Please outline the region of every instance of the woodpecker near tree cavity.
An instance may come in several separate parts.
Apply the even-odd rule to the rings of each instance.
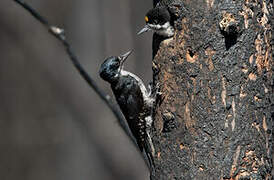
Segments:
[[[140,151],[145,153],[149,162],[150,168],[153,168],[153,163],[152,156],[154,149],[150,135],[150,128],[152,124],[152,111],[155,100],[150,89],[150,91],[147,90],[143,82],[139,77],[134,74],[123,69],[123,65],[125,61],[131,53],[131,50],[125,54],[120,56],[112,56],[106,59],[101,65],[99,73],[101,78],[106,81],[110,83],[113,93],[116,99],[132,133],[135,138]]]
[[[156,6],[156,7],[148,11],[145,17],[146,26],[140,31],[139,30],[138,35],[151,30],[155,31],[158,35],[160,35],[164,37],[171,37],[174,35],[174,31],[173,22],[169,10],[168,12],[168,8],[165,6]]]

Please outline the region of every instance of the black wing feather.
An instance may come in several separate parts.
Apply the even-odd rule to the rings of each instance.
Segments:
[[[128,125],[132,132],[134,136],[141,151],[143,150],[143,146],[145,133],[145,121],[142,117],[141,119],[143,109],[144,107],[144,101],[142,93],[137,80],[130,76],[122,76],[117,84],[112,86],[113,91],[117,101],[127,121]]]

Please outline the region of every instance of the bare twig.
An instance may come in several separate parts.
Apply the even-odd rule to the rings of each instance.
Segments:
[[[22,0],[13,0],[20,5],[25,9],[36,19],[48,29],[51,34],[55,36],[58,40],[62,42],[65,48],[67,53],[69,56],[71,61],[75,67],[81,75],[90,86],[99,96],[107,105],[115,115],[119,122],[119,124],[125,132],[135,144],[137,144],[136,143],[126,123],[125,122],[124,118],[118,107],[112,100],[109,95],[104,92],[88,74],[84,69],[79,62],[77,57],[74,53],[70,45],[66,39],[65,32],[64,34],[64,29],[59,28],[56,26],[50,25],[47,19],[42,16],[35,10],[25,2]]]

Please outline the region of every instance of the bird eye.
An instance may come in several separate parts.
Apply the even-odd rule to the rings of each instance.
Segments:
[[[117,61],[113,64],[115,67],[118,67],[120,63]]]
[[[145,21],[148,22],[149,20],[147,16],[145,16]]]

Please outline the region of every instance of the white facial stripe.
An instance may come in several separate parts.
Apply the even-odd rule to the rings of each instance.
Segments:
[[[174,35],[174,29],[170,24],[170,22],[167,22],[163,25],[158,25],[160,24],[156,25],[152,24],[148,24],[146,25],[157,33],[157,34],[162,35],[168,37],[170,37]]]
[[[151,29],[156,30],[162,29],[166,29],[171,26],[170,23],[171,22],[166,22],[166,23],[162,25],[156,24],[157,25],[153,24],[148,24],[150,23],[147,24]]]
[[[157,25],[151,24],[147,24],[149,28],[151,28],[153,30],[158,30],[162,28],[162,26],[158,24]]]

